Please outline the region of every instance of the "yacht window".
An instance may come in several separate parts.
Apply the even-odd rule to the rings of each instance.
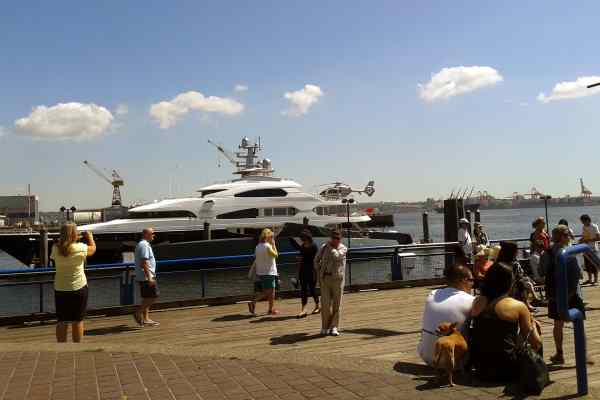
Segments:
[[[129,212],[129,219],[149,219],[172,218],[196,218],[196,215],[192,212],[184,210],[177,210],[173,211],[160,211],[138,212]]]
[[[291,207],[289,208],[288,209],[288,214],[289,216],[293,216],[296,215],[297,210],[295,208]]]
[[[201,191],[201,197],[203,198],[208,195],[224,191],[225,189],[213,189],[211,190],[207,190]]]
[[[286,216],[287,214],[287,208],[274,208],[274,216]]]
[[[278,188],[269,188],[265,189],[258,189],[242,192],[235,194],[235,197],[283,197],[287,196],[287,192],[285,190]]]
[[[259,210],[256,208],[253,208],[249,209],[244,209],[218,215],[216,219],[236,219],[253,218],[257,218],[259,214]]]
[[[273,209],[269,208],[270,209],[264,209],[264,215],[265,217],[269,217],[273,215]]]

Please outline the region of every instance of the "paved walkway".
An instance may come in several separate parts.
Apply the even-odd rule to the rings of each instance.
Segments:
[[[489,386],[461,378],[455,388],[439,387],[431,370],[419,361],[414,351],[419,336],[420,316],[425,296],[430,287],[350,294],[346,296],[342,337],[318,337],[319,316],[298,320],[293,316],[298,310],[298,300],[288,300],[281,304],[282,315],[275,317],[261,316],[249,318],[245,305],[182,309],[157,312],[153,316],[163,324],[157,328],[136,329],[130,316],[91,319],[86,322],[86,341],[79,345],[54,343],[54,324],[38,324],[0,328],[0,399],[247,399],[303,399],[322,398],[333,399],[460,398],[500,398],[506,390],[511,399],[512,387]],[[566,331],[567,366],[550,374],[555,382],[545,390],[542,398],[568,398],[576,392],[572,354],[572,331]],[[587,288],[585,294],[591,306],[587,327],[591,352],[598,360],[600,316],[593,306],[600,302],[600,288]],[[542,315],[546,355],[553,350],[549,321]],[[592,394],[600,388],[600,369],[592,367],[589,374]]]

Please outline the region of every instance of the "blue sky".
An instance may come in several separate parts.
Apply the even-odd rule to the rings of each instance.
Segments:
[[[205,184],[231,177],[228,164],[218,169],[216,151],[206,143],[209,137],[233,149],[243,136],[261,137],[278,173],[310,186],[338,179],[359,186],[374,178],[378,200],[415,200],[446,195],[456,186],[474,186],[502,197],[534,187],[553,195],[578,192],[578,177],[583,176],[588,186],[600,192],[600,176],[596,170],[595,156],[600,145],[600,95],[584,96],[574,88],[571,98],[544,103],[536,98],[542,92],[551,97],[556,84],[581,79],[600,75],[599,26],[600,2],[582,1],[575,7],[560,1],[504,2],[481,1],[297,2],[161,2],[105,2],[83,6],[78,2],[56,1],[4,5],[0,18],[0,139],[2,175],[0,194],[23,192],[28,182],[40,197],[42,210],[53,210],[61,205],[87,207],[109,205],[111,189],[80,163],[86,158],[105,168],[116,168],[126,180],[125,203],[168,196],[170,185],[176,194],[190,193]],[[464,93],[430,101],[420,98],[418,84],[426,85],[443,68],[487,66],[502,78]],[[187,92],[197,92],[206,97],[195,98],[168,129],[162,129],[149,107]],[[307,84],[317,86],[322,94],[300,112],[284,94],[302,90]],[[62,113],[52,129],[45,126],[44,112]],[[76,109],[54,109],[60,103],[78,103]],[[117,115],[117,106],[126,105],[127,114]],[[247,85],[248,91],[235,92],[234,85]],[[30,114],[36,106],[46,106],[37,115]]]

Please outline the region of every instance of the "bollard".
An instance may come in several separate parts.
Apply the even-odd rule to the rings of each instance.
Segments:
[[[475,212],[475,222],[481,222],[481,214],[480,209],[477,209]]]
[[[204,222],[204,227],[203,234],[204,240],[211,240],[211,236],[210,223],[206,222]]]
[[[48,232],[45,227],[42,227],[40,231],[40,241],[39,245],[40,247],[39,252],[40,250],[40,263],[41,267],[48,267],[49,262],[48,251]]]
[[[568,305],[567,272],[567,262],[568,258],[577,254],[589,253],[593,252],[591,248],[588,244],[579,244],[562,250],[559,257],[559,266],[555,271],[555,277],[557,289],[556,299],[558,311],[562,321],[573,322],[574,329],[577,387],[578,395],[582,396],[588,394],[588,383],[586,357],[586,345],[583,315],[580,310],[574,308],[569,310]]]
[[[309,223],[309,218],[305,216],[304,218],[303,216],[303,225],[307,226]]]
[[[428,214],[427,212],[423,212],[422,216],[423,232],[423,243],[429,243],[431,242],[430,238],[429,225]]]

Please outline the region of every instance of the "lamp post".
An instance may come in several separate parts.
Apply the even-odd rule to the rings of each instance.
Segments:
[[[350,249],[351,243],[351,234],[350,213],[350,205],[354,203],[355,202],[353,198],[348,199],[344,198],[343,200],[342,198],[342,203],[346,205],[347,223],[346,221],[347,235],[348,245],[348,249]]]
[[[540,199],[544,200],[545,214],[546,222],[546,226],[548,227],[550,226],[550,222],[548,216],[548,200],[549,200],[553,197],[549,195],[544,195],[540,197],[542,198]]]

